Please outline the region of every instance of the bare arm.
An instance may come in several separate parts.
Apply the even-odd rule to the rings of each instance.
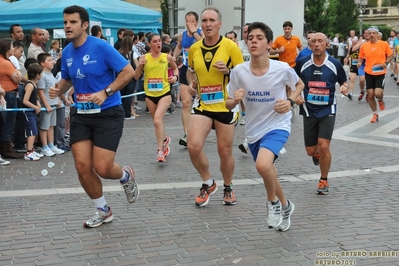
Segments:
[[[182,38],[182,34],[179,34],[178,37],[178,42],[175,48],[173,55],[175,61],[176,61],[178,56],[181,54],[182,50],[181,42]]]
[[[16,84],[19,84],[21,82],[22,78],[22,75],[21,74],[17,69],[10,77],[12,81]]]

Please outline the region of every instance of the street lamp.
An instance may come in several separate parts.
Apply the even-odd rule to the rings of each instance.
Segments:
[[[362,34],[362,20],[363,14],[365,11],[365,7],[367,6],[368,2],[368,0],[354,0],[354,2],[357,6],[359,10],[360,15],[359,16],[359,28],[360,32],[359,36],[363,35]],[[399,5],[398,8],[399,10]]]

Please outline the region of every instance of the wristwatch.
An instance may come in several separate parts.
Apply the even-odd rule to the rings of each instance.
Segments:
[[[114,93],[114,91],[110,88],[109,87],[105,89],[105,91],[108,97],[112,96]]]
[[[286,99],[289,100],[291,104],[291,107],[294,106],[295,102],[293,99],[289,98]]]

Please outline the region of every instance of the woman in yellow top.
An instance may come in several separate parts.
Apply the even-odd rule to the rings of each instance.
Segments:
[[[159,34],[149,34],[148,39],[150,48],[150,52],[144,55],[141,55],[138,66],[135,73],[135,78],[138,79],[144,70],[144,88],[146,96],[145,100],[153,120],[158,149],[157,152],[157,162],[166,162],[166,157],[170,152],[169,144],[171,139],[167,136],[165,134],[163,119],[168,108],[172,101],[170,84],[176,83],[178,80],[178,69],[172,56],[165,53],[161,53],[162,44],[161,39]],[[173,75],[168,75],[168,69],[169,65],[173,71]]]

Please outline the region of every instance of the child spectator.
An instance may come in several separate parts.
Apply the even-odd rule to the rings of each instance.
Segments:
[[[30,161],[36,161],[40,159],[43,155],[35,152],[33,145],[36,137],[38,133],[36,122],[36,114],[39,114],[41,106],[37,96],[38,96],[37,84],[41,78],[43,69],[39,64],[35,63],[29,65],[27,70],[28,80],[24,85],[23,104],[23,108],[32,108],[35,110],[29,111],[24,111],[23,113],[25,118],[24,122],[27,139],[27,151],[25,155],[24,154],[24,159]]]
[[[58,40],[53,40],[51,43],[51,50],[50,48],[49,53],[54,61],[56,62],[60,57],[61,56],[60,49],[60,44]]]
[[[40,112],[40,127],[39,131],[42,147],[41,154],[50,157],[56,154],[62,154],[65,152],[54,145],[54,126],[56,126],[56,114],[55,109],[59,104],[59,98],[50,99],[49,95],[49,91],[51,87],[56,87],[56,80],[51,72],[54,64],[54,61],[49,53],[42,53],[38,55],[38,63],[43,67],[43,71],[42,76],[38,84],[38,92],[42,105],[46,108],[47,112]]]

